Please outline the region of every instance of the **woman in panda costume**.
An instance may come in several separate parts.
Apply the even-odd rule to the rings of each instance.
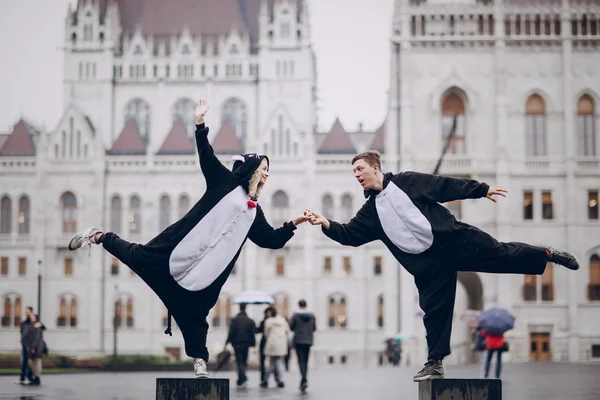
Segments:
[[[307,220],[306,216],[300,216],[276,229],[270,226],[257,202],[258,196],[269,175],[269,160],[265,155],[249,154],[235,157],[232,172],[223,166],[215,155],[207,137],[209,129],[204,125],[204,117],[209,108],[203,99],[197,103],[195,115],[197,125],[195,133],[201,168],[207,184],[206,192],[190,211],[181,219],[170,226],[145,245],[127,242],[111,232],[104,232],[92,227],[73,236],[68,245],[69,250],[75,250],[85,245],[100,244],[110,253],[128,266],[145,281],[160,298],[176,321],[184,337],[186,354],[194,359],[194,369],[197,377],[208,377],[206,363],[209,357],[206,342],[208,327],[206,319],[210,309],[215,305],[222,287],[230,274],[247,238],[262,248],[280,249],[292,238],[297,225]],[[169,327],[165,333],[171,334]]]

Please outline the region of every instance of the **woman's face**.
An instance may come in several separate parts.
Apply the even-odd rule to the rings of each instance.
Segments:
[[[260,164],[258,169],[261,175],[260,177],[259,184],[263,186],[266,182],[269,175],[269,167],[267,162],[266,159],[263,159]]]

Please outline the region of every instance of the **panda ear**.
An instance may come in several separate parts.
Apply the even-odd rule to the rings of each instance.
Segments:
[[[233,161],[239,161],[244,162],[245,160],[243,156],[241,155],[234,155],[232,158]]]

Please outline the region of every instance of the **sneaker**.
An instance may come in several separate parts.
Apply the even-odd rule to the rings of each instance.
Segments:
[[[413,381],[417,382],[426,380],[431,379],[435,379],[444,378],[444,371],[443,366],[441,360],[430,360],[425,364],[424,368],[420,371],[413,377]]]
[[[194,358],[194,369],[196,377],[197,378],[208,378],[209,376],[208,372],[207,371],[207,365],[205,360],[200,358]]]
[[[82,231],[73,235],[68,244],[68,250],[73,251],[87,245],[91,247],[92,244],[99,244],[94,240],[94,236],[101,231],[94,227],[90,227]]]
[[[302,381],[300,385],[300,390],[301,392],[305,392],[308,386],[306,381]]]
[[[580,267],[578,262],[576,258],[571,254],[567,252],[563,252],[550,248],[546,250],[548,257],[548,261],[558,264],[562,265],[571,270],[578,270]]]
[[[283,381],[277,381],[277,387],[279,388],[283,388],[285,385]]]
[[[267,388],[268,386],[268,382],[266,381],[262,381],[259,386],[262,388]]]

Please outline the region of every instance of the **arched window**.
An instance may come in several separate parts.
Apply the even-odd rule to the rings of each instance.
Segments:
[[[277,311],[277,313],[287,319],[289,318],[289,298],[286,294],[278,293],[274,295],[273,296],[274,302],[275,300],[274,306]]]
[[[139,99],[134,99],[129,102],[126,106],[125,111],[125,122],[130,119],[134,120],[140,133],[144,139],[145,139],[147,143],[150,135],[151,125],[151,113],[149,104],[143,100]]]
[[[281,225],[289,217],[288,207],[289,209],[289,200],[288,195],[282,191],[278,191],[274,193],[272,200],[273,209],[274,217],[274,225]]]
[[[544,100],[539,95],[535,94],[529,97],[526,103],[526,128],[525,132],[526,138],[526,156],[543,156],[547,155],[546,120]]]
[[[328,305],[329,327],[337,327],[346,328],[347,326],[347,304],[345,296],[340,294],[337,294],[329,296],[328,301]]]
[[[353,204],[352,196],[349,194],[344,194],[342,197],[341,201],[342,209],[341,222],[345,223],[350,221],[353,216]]]
[[[580,97],[577,109],[578,114],[577,119],[578,156],[596,156],[596,143],[595,120],[595,109],[593,99],[587,94]]]
[[[57,327],[77,327],[77,301],[74,296],[70,295],[62,295],[59,300],[59,315],[57,319]]]
[[[76,198],[73,193],[69,192],[65,192],[61,197],[62,212],[63,220],[63,233],[75,233],[77,228],[76,221],[77,207],[77,203]]]
[[[134,325],[133,302],[132,298],[128,298],[126,304],[126,326],[131,329]]]
[[[115,308],[113,317],[117,327],[134,328],[134,311],[133,298],[128,295],[121,295],[115,302]]]
[[[175,104],[174,108],[173,117],[174,121],[178,119],[182,122],[188,136],[191,136],[195,131],[195,103],[188,99],[179,99]]]
[[[10,234],[12,225],[12,203],[11,199],[7,196],[3,196],[0,202],[0,234]]]
[[[222,293],[213,308],[212,327],[222,327],[229,326],[232,318],[232,304],[231,297]]]
[[[69,320],[69,324],[72,328],[77,326],[77,300],[74,298],[72,298],[70,304],[70,309],[69,316],[70,316]]]
[[[159,229],[162,231],[170,225],[171,205],[170,199],[167,195],[163,195],[160,200],[160,206],[159,225]]]
[[[120,233],[122,228],[122,200],[118,195],[114,195],[111,199],[110,226],[111,231],[116,233]]]
[[[377,301],[377,327],[381,328],[384,327],[384,298],[383,294],[382,294],[378,296]]]
[[[134,195],[130,200],[129,213],[128,220],[129,228],[129,232],[133,234],[137,234],[141,233],[141,201],[139,197]]]
[[[465,139],[466,131],[465,102],[457,90],[450,90],[444,95],[441,108],[442,110],[442,146],[445,146],[447,140],[452,128],[454,117],[458,118],[457,119],[456,131],[450,141],[450,145],[447,152],[454,154],[464,154],[466,151]]]
[[[332,219],[334,218],[334,211],[333,198],[331,195],[327,194],[323,196],[322,201],[322,214],[325,218]]]
[[[18,229],[20,235],[26,235],[30,233],[30,202],[29,198],[25,196],[21,196],[19,203]]]
[[[178,212],[178,218],[182,218],[190,209],[190,200],[188,196],[186,195],[181,195],[179,199]]]
[[[590,272],[589,278],[588,293],[588,299],[591,301],[600,301],[600,258],[596,253],[590,257],[590,262],[589,266]]]
[[[220,327],[221,325],[221,299],[218,299],[214,307],[213,306],[213,311],[212,326],[215,327]]]
[[[245,104],[241,101],[234,98],[230,98],[225,102],[223,110],[222,119],[227,121],[233,129],[236,135],[242,142],[244,145],[247,134],[247,113]]]
[[[11,327],[12,317],[12,301],[10,297],[5,297],[4,300],[3,314],[2,316],[1,325],[3,328],[7,328]]]
[[[21,322],[21,308],[22,308],[20,296],[15,299],[14,306],[14,311],[13,315],[14,325],[16,327],[20,326]]]

